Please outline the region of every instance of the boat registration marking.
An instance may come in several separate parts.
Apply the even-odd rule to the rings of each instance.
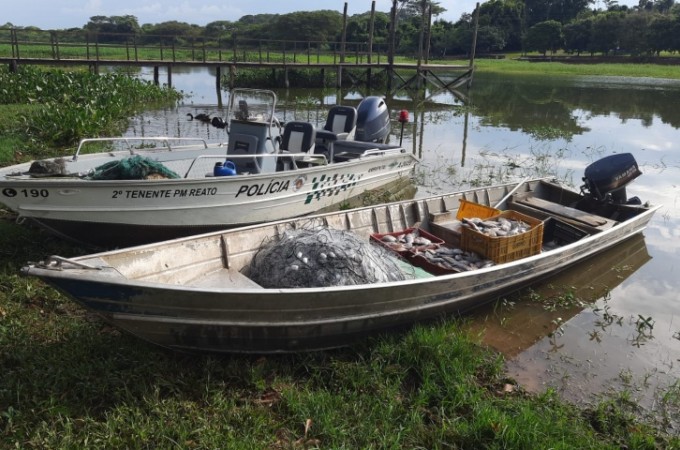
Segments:
[[[17,190],[9,187],[2,190],[2,194],[7,197],[13,198],[18,196],[28,198],[45,198],[49,197],[49,190],[45,189],[38,189],[34,188],[30,189],[23,189]]]

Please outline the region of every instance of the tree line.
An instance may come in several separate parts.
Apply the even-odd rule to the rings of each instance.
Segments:
[[[395,8],[394,47],[396,54],[413,55],[425,48],[430,57],[441,57],[467,55],[472,46],[476,15],[478,24],[476,41],[478,54],[504,52],[556,52],[561,49],[568,53],[650,55],[680,51],[680,5],[673,0],[640,0],[636,7],[621,6],[614,0],[604,0],[604,8],[593,8],[594,0],[490,0],[481,4],[477,11],[463,14],[458,21],[452,22],[436,18],[446,11],[439,2],[428,0],[392,0]],[[370,11],[345,18],[341,13],[331,10],[319,10],[276,14],[246,15],[235,21],[218,20],[203,26],[176,21],[140,25],[135,16],[93,16],[83,27],[66,30],[72,33],[97,33],[100,42],[118,42],[126,40],[132,34],[140,43],[155,43],[170,38],[179,43],[202,41],[217,43],[239,39],[304,41],[327,43],[344,41],[349,42],[368,42],[371,31],[374,45],[388,46],[391,34],[391,13],[377,12],[372,16]]]

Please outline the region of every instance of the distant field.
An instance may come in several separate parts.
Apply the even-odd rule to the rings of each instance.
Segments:
[[[503,59],[475,59],[475,66],[479,72],[496,73],[551,75],[596,76],[609,76],[642,77],[674,79],[680,79],[680,65],[665,65],[629,63],[572,64],[561,62],[538,62],[522,61],[510,57]]]

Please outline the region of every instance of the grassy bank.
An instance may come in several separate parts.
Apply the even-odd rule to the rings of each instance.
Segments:
[[[561,62],[538,62],[522,61],[515,58],[519,55],[509,55],[504,59],[475,59],[475,66],[478,72],[487,73],[532,75],[541,76],[618,76],[623,77],[673,79],[680,79],[680,65],[633,64],[619,63],[584,64],[572,64]]]

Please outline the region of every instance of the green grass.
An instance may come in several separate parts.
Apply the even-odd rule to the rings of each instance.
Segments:
[[[537,62],[521,61],[514,59],[503,59],[499,60],[487,59],[476,59],[475,64],[477,71],[482,73],[517,74],[539,76],[608,76],[643,77],[673,79],[680,79],[680,65],[633,64],[617,63],[583,64],[572,64],[557,62]]]

